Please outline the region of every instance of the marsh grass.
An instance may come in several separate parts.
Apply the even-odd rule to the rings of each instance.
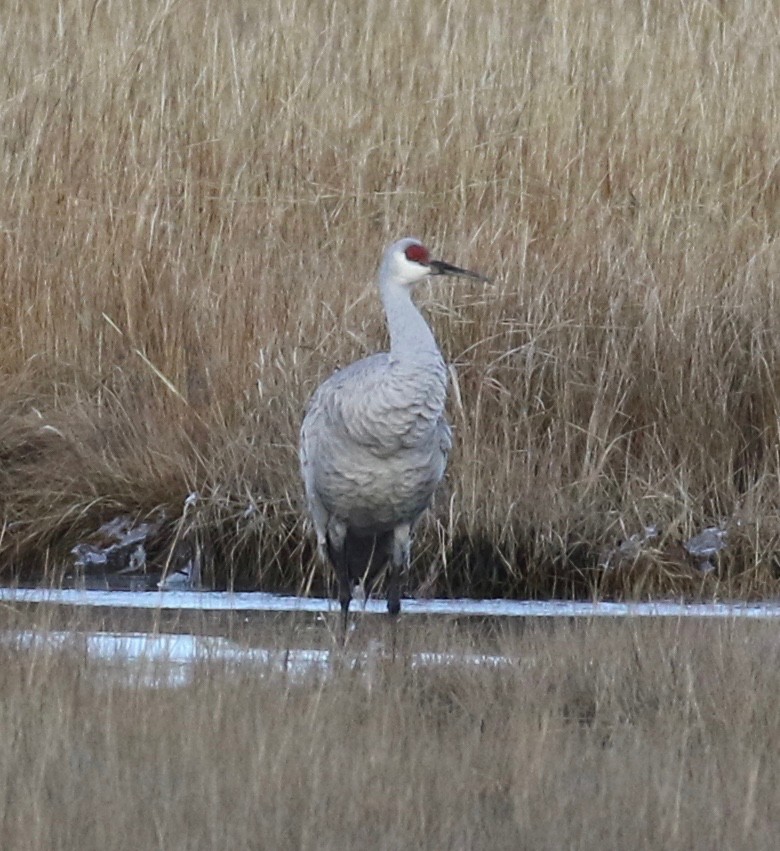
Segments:
[[[167,518],[150,556],[163,564],[182,536],[199,540],[215,581],[293,590],[321,582],[304,529],[296,460],[297,428],[307,395],[334,368],[386,345],[373,279],[382,247],[398,235],[414,232],[447,258],[492,276],[494,286],[421,287],[419,298],[458,377],[450,412],[457,437],[446,488],[420,530],[411,587],[426,593],[637,595],[656,593],[763,595],[777,592],[780,355],[777,282],[780,265],[778,8],[771,0],[684,4],[443,2],[331,3],[41,1],[9,4],[2,29],[0,176],[0,568],[55,577],[70,547],[117,514]],[[732,526],[717,578],[702,578],[677,552],[680,540],[714,521]],[[640,564],[608,576],[598,567],[599,551],[653,522],[662,530],[663,543]],[[183,500],[194,491],[201,500],[186,513]]]
[[[394,849],[421,847],[485,849],[534,848],[775,848],[778,825],[778,795],[777,630],[772,623],[686,621],[552,622],[515,627],[405,620],[401,654],[365,672],[336,667],[326,676],[294,677],[256,667],[241,669],[203,660],[189,685],[169,689],[144,687],[121,665],[105,678],[77,652],[1,650],[0,677],[0,793],[4,802],[0,839],[4,848],[55,849],[189,848]],[[504,668],[456,666],[409,668],[408,652],[437,649],[506,653],[515,662]],[[3,626],[47,627],[47,616],[3,612]]]

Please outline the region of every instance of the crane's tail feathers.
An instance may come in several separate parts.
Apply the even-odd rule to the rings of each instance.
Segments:
[[[352,531],[348,531],[345,542],[346,559],[350,580],[355,584],[363,581],[368,592],[374,579],[387,562],[390,555],[393,538],[392,531],[384,532],[377,535],[360,535]],[[327,542],[328,554],[332,563],[337,565],[337,556],[329,536]]]

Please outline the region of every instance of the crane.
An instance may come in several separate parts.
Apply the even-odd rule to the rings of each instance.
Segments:
[[[377,574],[389,563],[387,608],[391,617],[400,612],[400,573],[410,565],[411,533],[443,476],[451,446],[451,432],[445,416],[448,372],[432,331],[410,297],[413,286],[428,276],[458,276],[487,281],[483,276],[430,257],[429,251],[418,239],[406,237],[387,247],[380,265],[378,283],[390,337],[390,351],[373,354],[338,370],[318,387],[307,404],[301,428],[299,454],[308,511],[316,534],[318,554],[323,562],[331,561],[336,574],[343,640],[346,635],[353,586],[363,579],[367,592]]]

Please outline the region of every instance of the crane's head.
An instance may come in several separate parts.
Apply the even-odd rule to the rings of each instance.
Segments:
[[[380,284],[392,283],[403,286],[409,287],[428,276],[443,275],[465,277],[487,281],[483,276],[440,260],[431,259],[427,248],[417,239],[407,237],[392,244],[385,252],[380,269]]]

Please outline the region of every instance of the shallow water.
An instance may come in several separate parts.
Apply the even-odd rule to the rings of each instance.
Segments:
[[[458,617],[540,618],[653,617],[780,619],[780,601],[748,602],[688,603],[675,601],[635,602],[625,603],[549,600],[538,601],[451,599],[402,600],[403,615],[446,615]],[[72,589],[0,588],[0,601],[11,603],[30,603],[80,607],[149,610],[317,613],[337,612],[339,603],[331,599],[287,596],[259,592],[119,591],[101,591]],[[375,614],[385,613],[385,601],[373,598],[365,603],[354,601],[352,610]]]
[[[0,646],[16,650],[78,652],[93,669],[120,681],[155,687],[173,687],[190,684],[203,664],[228,665],[235,669],[249,669],[255,675],[284,674],[295,681],[313,675],[327,676],[336,665],[370,676],[372,669],[387,655],[383,646],[375,641],[364,651],[346,654],[332,648],[289,648],[247,647],[223,637],[174,633],[133,633],[27,629],[0,631]],[[513,663],[509,657],[499,654],[439,652],[415,652],[405,660],[411,668],[432,668],[446,666],[507,666]]]
[[[262,676],[283,675],[294,680],[331,675],[335,665],[346,665],[367,677],[388,655],[389,637],[384,600],[355,601],[348,654],[337,649],[338,604],[330,599],[293,597],[261,593],[188,592],[181,591],[141,592],[27,588],[0,588],[5,617],[0,618],[0,647],[22,651],[77,652],[97,675],[147,687],[179,687],[191,683],[205,664],[215,663]],[[403,654],[410,667],[467,666],[473,665],[514,666],[520,661],[502,654],[497,633],[524,629],[525,621],[559,621],[601,619],[769,620],[780,618],[780,604],[730,602],[698,604],[669,601],[635,603],[481,600],[403,600],[403,624],[423,626],[424,643]],[[463,625],[472,636],[479,634],[479,652],[449,652],[450,647],[429,648],[430,634],[425,631],[425,621]]]

